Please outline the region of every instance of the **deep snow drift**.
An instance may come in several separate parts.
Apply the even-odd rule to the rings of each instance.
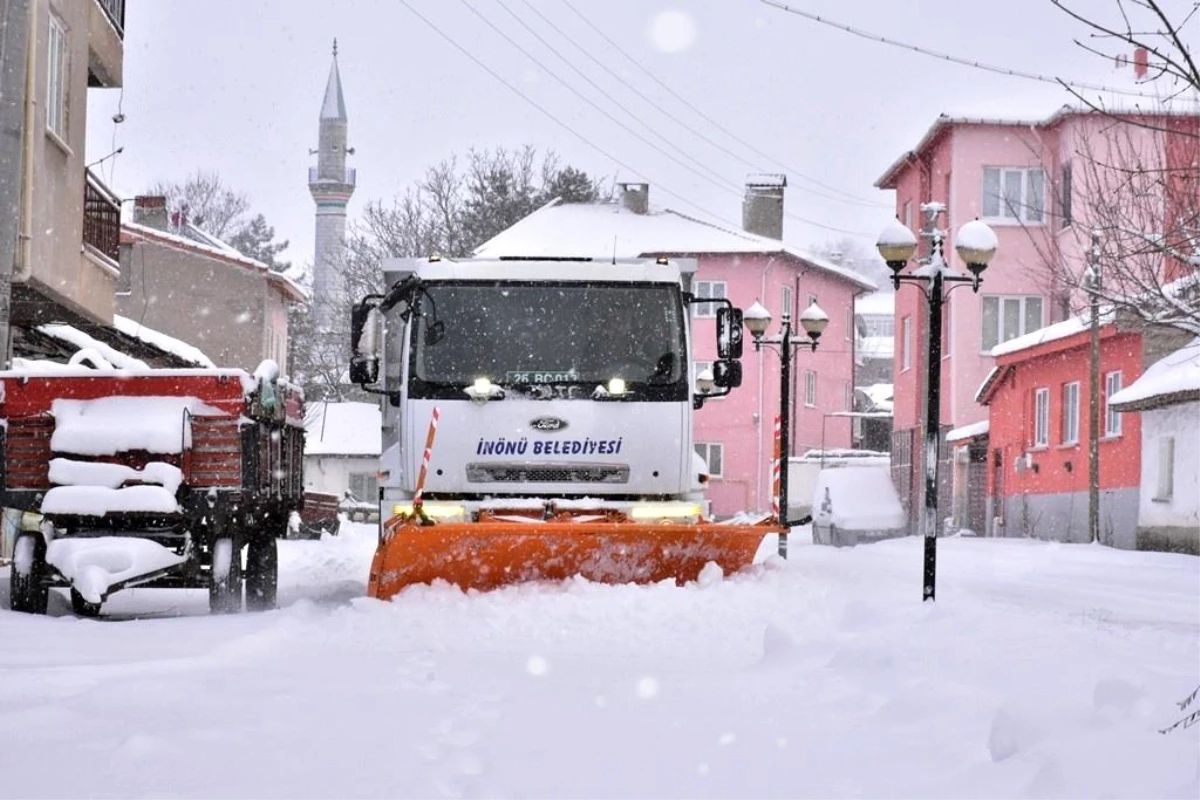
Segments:
[[[1200,558],[1028,541],[951,538],[940,542],[938,602],[921,604],[921,541],[911,538],[846,549],[806,546],[807,532],[793,537],[792,560],[700,586],[526,585],[471,597],[448,587],[414,587],[387,604],[362,598],[374,538],[370,527],[351,525],[341,538],[282,544],[281,611],[208,618],[204,592],[143,591],[117,594],[107,609],[123,621],[31,617],[0,610],[0,796],[477,797],[1196,797],[1200,792],[1200,726],[1158,733],[1187,713],[1176,705],[1200,683]],[[67,601],[52,597],[52,611],[65,613]],[[0,600],[7,609],[6,579],[0,580]],[[184,615],[134,619],[147,613]]]

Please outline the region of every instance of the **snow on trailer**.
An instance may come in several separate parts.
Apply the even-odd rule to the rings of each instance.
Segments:
[[[249,607],[273,607],[277,582],[277,539],[286,536],[288,516],[303,507],[303,398],[299,390],[281,381],[274,362],[266,362],[252,375],[240,370],[70,370],[54,373],[0,372],[0,505],[42,515],[39,531],[22,531],[16,544],[10,598],[12,609],[44,614],[50,587],[69,587],[76,612],[94,616],[111,593],[133,586],[208,587],[212,611],[240,610],[244,585]],[[247,548],[245,576],[240,555]]]

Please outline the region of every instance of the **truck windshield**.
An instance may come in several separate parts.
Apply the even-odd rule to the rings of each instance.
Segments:
[[[411,339],[410,396],[463,398],[462,389],[483,376],[511,392],[589,397],[595,385],[607,385],[612,378],[624,379],[631,400],[678,400],[687,398],[688,360],[686,356],[682,298],[678,287],[667,284],[574,283],[538,284],[498,283],[427,284]],[[431,335],[434,313],[442,335]]]

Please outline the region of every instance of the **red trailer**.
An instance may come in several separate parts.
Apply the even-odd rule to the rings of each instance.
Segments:
[[[36,513],[42,518],[37,530],[23,530],[17,538],[12,567],[11,608],[20,611],[45,614],[50,587],[69,587],[75,612],[85,615],[98,615],[102,603],[114,592],[133,586],[208,588],[212,612],[240,611],[244,586],[249,609],[273,608],[277,589],[277,540],[287,536],[289,514],[303,508],[303,396],[298,389],[281,381],[271,363],[253,375],[240,370],[157,370],[110,372],[71,368],[58,374],[0,372],[0,506]]]

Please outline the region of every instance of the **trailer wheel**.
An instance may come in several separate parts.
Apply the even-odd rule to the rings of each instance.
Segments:
[[[248,545],[245,583],[246,589],[246,610],[255,611],[268,610],[276,608],[278,584],[278,551],[277,540],[270,536],[260,535],[252,539]]]
[[[74,612],[77,616],[91,618],[99,617],[102,603],[96,603],[86,600],[76,588],[72,587],[70,591],[71,604]]]
[[[210,569],[209,597],[210,613],[217,614],[238,612],[242,610],[242,591],[243,585],[240,548],[235,547],[235,540],[231,537],[220,537],[214,541],[212,549],[212,561]]]
[[[19,536],[14,546],[14,557],[11,569],[10,594],[10,607],[12,611],[45,615],[47,611],[49,588],[43,581],[47,568],[45,560],[46,546],[40,534],[26,533]]]

